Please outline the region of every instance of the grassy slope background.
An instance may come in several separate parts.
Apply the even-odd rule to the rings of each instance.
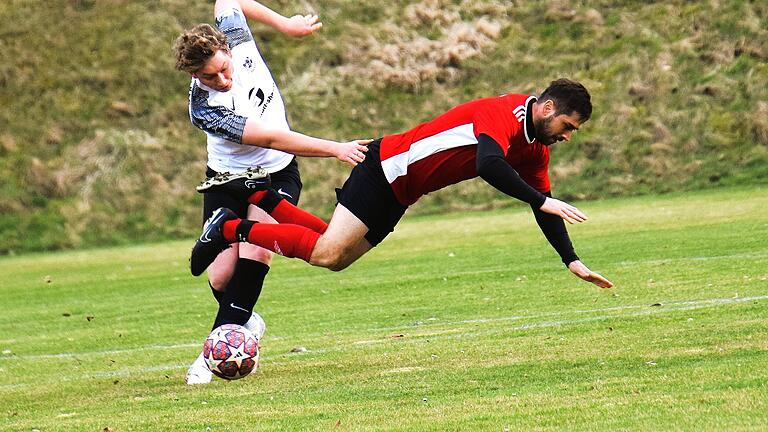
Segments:
[[[319,12],[325,25],[321,33],[305,40],[289,39],[255,23],[252,29],[283,90],[293,128],[302,132],[332,138],[374,137],[403,130],[464,100],[511,91],[538,92],[552,79],[564,75],[584,82],[594,95],[595,114],[572,143],[555,146],[552,171],[556,196],[584,199],[696,189],[724,185],[768,183],[768,4],[756,1],[659,2],[611,1],[392,1],[383,6],[373,0],[292,2],[285,0],[263,2],[285,14]],[[199,200],[192,187],[202,176],[205,159],[204,136],[188,122],[186,104],[188,78],[173,70],[170,46],[180,30],[198,22],[211,22],[212,2],[96,0],[12,0],[0,3],[0,47],[5,55],[0,70],[0,253],[28,250],[45,250],[190,236],[199,229]],[[334,204],[332,191],[344,178],[348,169],[333,160],[301,160],[306,187],[302,205],[327,216]],[[413,209],[423,213],[508,206],[511,202],[478,182],[470,182],[430,196]]]

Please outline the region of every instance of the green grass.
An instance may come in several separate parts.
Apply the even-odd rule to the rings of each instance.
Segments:
[[[369,430],[443,431],[562,430],[764,430],[768,425],[768,323],[765,312],[768,301],[768,193],[755,188],[577,203],[592,219],[569,229],[583,261],[617,283],[613,290],[602,290],[570,276],[544,241],[527,210],[518,209],[437,217],[406,218],[393,236],[345,272],[333,273],[292,260],[278,259],[257,308],[269,323],[259,371],[238,383],[218,380],[207,386],[186,387],[182,378],[208,330],[216,307],[203,279],[189,277],[185,266],[191,241],[118,248],[0,258],[2,313],[0,321],[0,427],[4,431],[100,431],[108,427],[116,431]],[[297,346],[307,347],[307,353],[290,353]]]

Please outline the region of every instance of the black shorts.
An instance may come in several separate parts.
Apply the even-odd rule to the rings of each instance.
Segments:
[[[298,164],[295,157],[287,166],[281,170],[270,174],[272,187],[275,190],[284,198],[292,204],[297,205],[303,184],[302,186]],[[240,201],[226,193],[205,193],[203,199],[203,223],[214,213],[212,212],[221,207],[226,207],[233,211],[241,218],[247,218],[248,201]],[[206,177],[212,177],[218,173],[207,166]]]
[[[344,206],[366,225],[370,229],[364,237],[372,246],[376,246],[391,232],[407,210],[407,206],[400,204],[396,199],[394,193],[383,172],[380,159],[380,139],[369,144],[364,161],[355,167],[341,189],[336,189],[338,203]]]

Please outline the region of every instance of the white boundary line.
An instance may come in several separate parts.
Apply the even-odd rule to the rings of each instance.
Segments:
[[[627,305],[603,308],[563,311],[539,314],[489,318],[483,318],[455,321],[442,321],[438,320],[412,325],[383,327],[364,329],[365,332],[375,332],[404,331],[433,326],[442,326],[489,323],[542,318],[575,314],[584,314],[613,312],[636,309],[649,309],[646,313],[623,315],[610,315],[570,320],[550,321],[555,323],[571,324],[605,319],[656,314],[662,312],[670,312],[710,307],[755,301],[768,300],[768,295],[757,296],[678,301],[663,303],[661,307],[655,307],[647,304],[639,305]],[[185,343],[183,344],[149,345],[141,347],[121,349],[72,353],[41,354],[29,355],[0,355],[0,361],[18,360],[22,361],[43,359],[74,358],[81,358],[85,357],[160,350],[168,350],[198,347],[201,343]],[[539,327],[541,323],[534,323],[511,328],[510,330]],[[346,330],[338,333],[347,333]]]
[[[527,330],[540,328],[557,327],[607,320],[656,315],[757,301],[768,300],[768,295],[684,301],[672,301],[657,307],[646,305],[631,305],[585,310],[580,310],[525,316],[517,316],[444,322],[436,321],[432,323],[406,327],[400,326],[365,330],[366,332],[377,331],[397,331],[406,332],[410,330],[427,328],[433,326],[444,326],[499,322],[560,316],[572,313],[578,314],[611,312],[635,309],[640,309],[635,312],[621,315],[602,315],[571,319],[536,322],[510,327],[470,333],[452,333],[420,335],[412,333],[411,339],[428,336],[431,340],[469,337]],[[0,357],[3,361],[16,360],[21,361],[66,358],[78,358],[103,355],[196,347],[200,344],[187,343],[171,345],[151,345],[131,349],[52,354],[12,356]],[[102,371],[70,377],[59,377],[55,380],[60,382],[75,381],[87,379],[124,377],[139,373],[184,369],[188,365],[167,364],[150,367],[133,367],[110,371]],[[353,342],[349,345],[335,348],[310,351],[306,354],[322,354],[327,352],[340,351],[357,346],[367,346],[391,341],[391,336],[386,336],[378,339]],[[272,365],[280,363],[274,360],[305,354],[287,353],[263,356],[261,360],[268,360]],[[10,389],[28,387],[39,383],[1,384],[0,389]]]

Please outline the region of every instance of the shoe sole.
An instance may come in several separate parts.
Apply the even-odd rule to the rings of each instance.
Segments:
[[[260,167],[256,167],[252,168],[249,168],[245,171],[237,173],[233,173],[225,172],[213,177],[208,178],[195,188],[199,192],[205,192],[215,186],[221,186],[234,180],[241,179],[257,181],[266,179],[269,180],[269,173]]]

